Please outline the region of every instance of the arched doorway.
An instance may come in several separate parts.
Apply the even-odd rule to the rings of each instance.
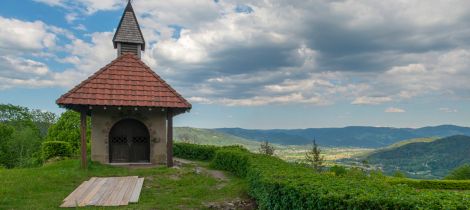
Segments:
[[[146,126],[141,122],[137,120],[133,119],[123,119],[116,123],[111,129],[109,135],[109,159],[111,163],[143,162],[150,162],[150,138],[148,130]]]

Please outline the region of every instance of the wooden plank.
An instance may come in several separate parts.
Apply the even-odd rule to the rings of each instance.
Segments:
[[[114,199],[111,205],[116,206],[122,205],[121,204],[121,202],[126,192],[129,187],[130,181],[133,178],[131,177],[123,177],[124,182],[118,192],[119,192]]]
[[[62,207],[76,207],[78,202],[80,202],[79,199],[85,191],[89,188],[91,184],[95,181],[96,177],[92,177],[90,180],[86,181],[86,183],[84,182],[83,186],[81,185],[77,188],[80,188],[72,195],[68,196],[61,206]]]
[[[80,192],[80,189],[84,187],[88,181],[88,180],[81,183],[83,184],[81,184],[71,193],[62,201],[64,202],[75,196],[78,192],[79,190]]]
[[[107,200],[109,200],[113,193],[115,188],[117,187],[118,181],[116,178],[117,177],[110,177],[109,180],[109,185],[108,185],[104,194],[102,198],[97,205],[98,206],[104,206],[106,204]]]
[[[103,184],[99,190],[96,194],[90,201],[88,205],[94,206],[98,205],[100,200],[106,195],[108,188],[109,184],[110,186],[111,179],[107,178],[102,178],[104,179],[104,183]]]
[[[87,206],[97,193],[102,187],[102,186],[106,181],[106,179],[104,178],[97,178],[92,189],[81,201],[79,204],[79,206]]]
[[[136,176],[129,176],[127,177],[115,177],[101,178],[93,177],[89,180],[84,182],[80,185],[70,194],[65,198],[61,207],[73,207],[94,205],[95,206],[114,206],[127,205],[131,202],[138,202],[143,185],[144,178],[139,178]]]
[[[99,179],[95,177],[93,177],[90,179],[90,183],[87,189],[83,191],[83,193],[77,197],[76,198],[76,205],[79,206],[80,206],[80,204],[95,187]]]
[[[113,206],[113,202],[115,199],[115,198],[119,192],[119,191],[122,187],[124,180],[118,177],[117,176],[115,182],[114,186],[115,185],[112,189],[112,192],[109,197],[103,204],[103,206]]]
[[[129,186],[126,192],[126,193],[122,199],[120,205],[128,205],[130,200],[135,187],[137,184],[138,178],[139,177],[135,176],[130,180]]]
[[[131,198],[129,202],[131,203],[135,203],[138,202],[140,195],[144,180],[144,178],[139,178],[133,191]]]

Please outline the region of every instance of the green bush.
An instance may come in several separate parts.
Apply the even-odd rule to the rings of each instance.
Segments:
[[[72,154],[72,148],[68,142],[60,141],[47,141],[42,144],[42,152],[44,160],[46,160],[55,157],[70,157]]]
[[[244,177],[248,168],[248,162],[250,153],[243,149],[234,147],[225,147],[217,150],[214,158],[211,163],[211,166],[217,169],[229,171],[240,177]]]
[[[175,143],[173,146],[173,150],[174,156],[187,159],[198,160],[212,160],[214,156],[216,151],[219,147],[208,145],[199,145],[187,143]]]
[[[399,171],[395,171],[393,175],[393,177],[400,178],[406,178],[406,176],[403,172]]]
[[[184,158],[184,159],[201,160],[212,160],[215,156],[217,150],[224,148],[236,148],[242,151],[247,151],[246,149],[241,146],[227,146],[221,147],[210,145],[202,145],[187,143],[174,143],[173,148],[173,153],[175,157]]]
[[[249,195],[255,199],[260,209],[467,209],[470,205],[470,194],[448,191],[438,191],[432,190],[418,191],[414,188],[405,184],[391,184],[383,179],[364,176],[338,176],[331,174],[313,173],[310,169],[300,165],[288,163],[276,157],[249,153],[245,150],[233,148],[218,148],[211,165],[216,168],[230,171],[239,176],[247,178],[249,188]]]
[[[346,168],[343,166],[336,165],[332,166],[329,170],[329,171],[334,173],[335,175],[340,176],[347,174],[348,172]]]
[[[425,180],[405,179],[391,179],[387,180],[387,182],[393,185],[402,184],[415,188],[420,189],[436,189],[457,190],[470,190],[470,181],[464,180]]]
[[[445,179],[452,180],[470,180],[470,166],[469,164],[465,164],[451,171],[449,175],[445,177]]]

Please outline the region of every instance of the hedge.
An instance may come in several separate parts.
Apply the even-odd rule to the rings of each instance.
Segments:
[[[214,158],[211,163],[211,166],[217,169],[223,170],[230,171],[236,175],[241,177],[245,177],[246,175],[248,163],[250,157],[250,153],[240,148],[222,148],[219,150],[217,150]]]
[[[72,149],[71,145],[67,142],[61,141],[47,141],[42,143],[42,154],[44,159],[46,160],[55,157],[70,157],[72,154]]]
[[[201,160],[211,160],[213,159],[215,155],[217,150],[222,149],[226,149],[235,148],[240,150],[241,151],[248,151],[242,147],[237,145],[220,147],[211,145],[201,145],[186,143],[175,143],[173,146],[173,153],[175,157],[186,158],[184,159]]]
[[[336,176],[332,174],[321,174],[315,173],[310,169],[302,166],[290,164],[278,158],[269,156],[253,154],[248,152],[232,148],[218,148],[210,165],[216,168],[226,170],[245,178],[248,182],[249,188],[249,195],[256,199],[259,209],[470,209],[470,194],[448,191],[425,190],[419,191],[414,188],[404,184],[391,184],[381,178],[354,176]]]
[[[386,181],[392,185],[403,184],[414,188],[421,189],[436,189],[457,190],[470,190],[470,180],[425,180],[403,179],[390,179]]]
[[[219,147],[210,145],[200,145],[185,143],[175,143],[173,146],[173,152],[174,156],[187,159],[198,160],[212,160],[215,154],[215,151],[220,148]]]

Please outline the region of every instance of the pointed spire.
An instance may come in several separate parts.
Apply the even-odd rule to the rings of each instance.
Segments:
[[[118,50],[118,56],[125,52],[132,52],[140,56],[140,51],[145,51],[145,41],[138,22],[130,0],[129,0],[127,5],[124,11],[118,27],[114,36],[113,40],[114,48]]]

